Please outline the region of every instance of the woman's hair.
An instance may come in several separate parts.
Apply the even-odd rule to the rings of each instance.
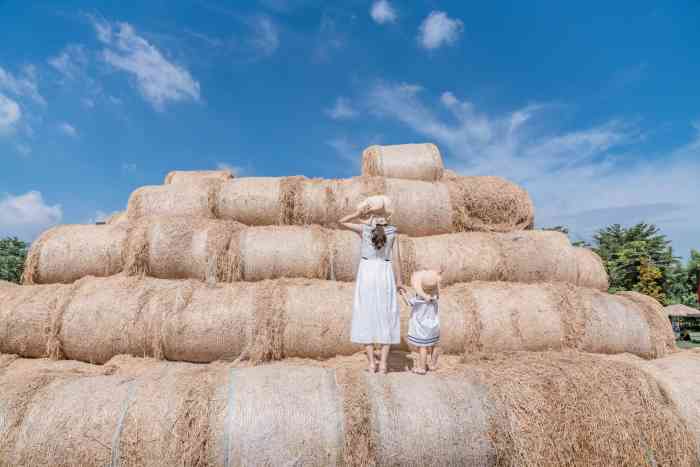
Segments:
[[[384,225],[380,224],[376,224],[372,231],[372,235],[371,240],[373,245],[376,250],[381,250],[385,246],[387,239],[385,231]]]

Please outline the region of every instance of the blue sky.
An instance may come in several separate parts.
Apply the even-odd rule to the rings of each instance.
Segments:
[[[368,145],[432,141],[440,147],[447,166],[464,174],[503,176],[527,187],[537,206],[537,226],[567,225],[575,238],[588,238],[595,229],[610,223],[656,222],[672,239],[677,253],[686,256],[691,247],[700,248],[700,54],[700,4],[696,0],[669,2],[496,2],[259,0],[246,2],[221,0],[125,2],[0,0],[0,235],[16,235],[29,241],[52,224],[87,222],[124,208],[130,192],[141,185],[160,184],[168,170],[231,167],[243,176],[294,175],[345,177],[358,174],[361,150]]]

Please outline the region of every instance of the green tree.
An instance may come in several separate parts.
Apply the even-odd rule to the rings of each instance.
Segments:
[[[26,258],[28,245],[15,237],[0,239],[0,280],[2,280],[19,283],[20,282],[24,266],[24,262]]]
[[[678,264],[678,259],[673,254],[670,242],[659,230],[655,225],[641,223],[626,229],[618,224],[612,225],[598,231],[594,236],[594,250],[599,254],[603,261],[610,277],[610,291],[625,290],[635,290],[640,282],[640,269],[644,263],[647,268],[652,267],[658,269],[662,276],[657,280],[664,293],[669,285],[667,273]]]
[[[666,301],[666,296],[660,284],[663,275],[660,269],[652,264],[647,257],[642,258],[638,269],[639,275],[639,281],[635,286],[635,290],[646,295],[650,296],[663,303]]]

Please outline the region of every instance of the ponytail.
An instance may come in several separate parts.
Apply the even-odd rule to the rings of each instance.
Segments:
[[[375,250],[381,250],[385,246],[387,239],[384,226],[385,225],[377,224],[372,231],[372,236],[371,240]]]

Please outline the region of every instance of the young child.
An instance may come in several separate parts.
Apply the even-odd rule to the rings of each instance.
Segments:
[[[412,307],[407,338],[409,345],[418,348],[419,356],[418,363],[414,365],[413,371],[418,374],[426,374],[428,368],[434,371],[437,367],[438,354],[436,347],[439,342],[440,330],[438,309],[440,273],[432,270],[415,271],[411,279],[411,284],[415,292],[414,297],[407,297],[404,290],[400,291],[406,303]]]

